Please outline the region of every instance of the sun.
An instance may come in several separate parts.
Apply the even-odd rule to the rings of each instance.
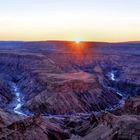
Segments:
[[[75,41],[78,45],[81,41],[81,39],[80,38],[76,38]]]

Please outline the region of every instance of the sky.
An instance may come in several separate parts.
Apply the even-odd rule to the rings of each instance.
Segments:
[[[51,40],[76,40],[77,38],[83,41],[103,41],[112,42],[135,41],[140,41],[140,0],[0,0],[0,40],[21,40],[28,41]]]

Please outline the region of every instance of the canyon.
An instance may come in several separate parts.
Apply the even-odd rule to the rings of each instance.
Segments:
[[[140,42],[111,43],[93,42],[83,42],[79,43],[63,41],[25,42],[12,42],[0,42],[0,139],[29,140],[61,140],[65,139],[78,140],[95,140],[99,139],[106,140],[124,139],[128,140],[140,139],[140,118],[139,114],[140,110],[140,48]]]

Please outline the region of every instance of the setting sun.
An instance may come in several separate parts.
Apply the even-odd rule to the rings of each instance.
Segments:
[[[75,41],[78,45],[81,41],[81,39],[80,38],[76,38]]]

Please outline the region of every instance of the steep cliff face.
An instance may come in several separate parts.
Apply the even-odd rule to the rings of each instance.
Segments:
[[[1,84],[0,82],[0,107],[6,107],[6,104],[10,103],[12,101],[13,97],[11,94],[10,90],[8,86],[7,84],[6,86],[6,84],[2,82]]]
[[[51,74],[43,75],[46,83],[47,81],[47,86],[46,90],[42,92],[27,102],[27,108],[31,109],[33,111],[37,110],[45,113],[46,112],[52,114],[76,113],[78,113],[96,111],[104,110],[106,108],[114,105],[118,103],[119,99],[119,97],[112,91],[104,87],[98,82],[97,81],[95,76],[84,72],[77,72],[79,73],[55,74]],[[109,96],[110,98],[107,97]]]

